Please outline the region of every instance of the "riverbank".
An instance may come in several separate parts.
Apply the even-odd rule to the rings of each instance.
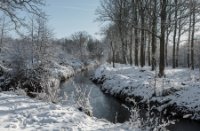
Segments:
[[[52,62],[52,64],[51,64],[49,69],[48,69],[51,74],[52,77],[57,79],[61,81],[64,81],[68,79],[78,73],[83,71],[91,69],[100,64],[99,63],[98,61],[89,61],[88,63],[84,63],[79,60],[70,60],[69,62],[69,60],[65,63]]]
[[[36,99],[32,99],[26,96],[20,95],[18,95],[12,92],[1,92],[0,95],[0,117],[1,115],[0,129],[5,131],[6,130],[13,130],[17,131],[28,130],[39,130],[58,131],[62,130],[73,131],[79,130],[80,131],[89,131],[93,130],[100,131],[129,131],[135,130],[139,131],[139,129],[131,127],[130,127],[126,124],[113,124],[105,120],[97,119],[93,117],[90,117],[85,114],[72,106],[70,104],[65,106],[57,104],[49,103],[41,101]]]
[[[145,103],[149,102],[159,106],[159,111],[165,111],[169,116],[169,114],[173,116],[192,119],[196,120],[200,120],[200,87],[199,72],[198,70],[192,71],[188,69],[166,69],[166,78],[158,78],[155,71],[150,71],[150,68],[146,67],[144,68],[140,68],[131,66],[116,64],[116,68],[112,68],[110,64],[104,64],[96,70],[95,75],[93,81],[102,85],[101,88],[104,92],[110,94],[123,100],[130,101],[132,97],[139,103]]]
[[[34,92],[32,93],[37,95],[34,95],[38,97],[41,99],[53,102],[58,102],[58,100],[59,96],[58,96],[60,89],[61,83],[62,83],[68,80],[72,77],[81,72],[95,68],[99,63],[98,61],[89,61],[88,63],[84,63],[79,60],[73,61],[74,62],[67,60],[68,63],[64,63],[52,62],[50,63],[48,68],[46,69],[49,73],[47,79],[46,77],[45,83],[48,83],[49,86],[45,87],[45,92],[36,93]]]
[[[127,123],[121,124],[114,124],[106,120],[100,119],[86,115],[85,113],[78,110],[76,106],[70,102],[70,98],[64,105],[60,103],[55,104],[51,102],[44,102],[49,100],[40,97],[41,94],[36,98],[27,97],[26,92],[20,89],[13,92],[0,92],[0,112],[1,118],[0,129],[3,130],[16,130],[14,131],[21,130],[54,130],[52,131],[58,130],[89,131],[93,130],[102,131],[126,131],[139,130],[138,128],[131,126]],[[91,63],[86,66],[82,66],[80,69],[76,64],[77,71],[74,67],[55,63],[54,62],[48,70],[52,73],[50,78],[58,80],[51,81],[58,84],[54,85],[59,85],[60,81],[64,81],[75,75],[77,73],[92,68],[98,64],[95,62]],[[66,96],[66,100],[69,96]],[[37,100],[41,98],[43,100]],[[60,86],[53,86],[58,87]],[[53,91],[53,89],[50,90]]]
[[[32,97],[35,97],[38,92],[42,93],[41,97],[47,96],[43,93],[44,90],[45,91],[46,95],[47,93],[49,98],[43,98],[46,99],[50,99],[50,101],[55,101],[50,97],[55,97],[51,95],[56,95],[53,93],[58,91],[60,87],[60,83],[67,80],[71,77],[80,72],[93,68],[99,64],[98,61],[92,60],[85,62],[80,61],[79,59],[73,58],[67,58],[69,59],[61,60],[55,60],[53,59],[50,61],[44,66],[42,66],[38,68],[22,69],[20,73],[16,73],[15,69],[6,67],[1,64],[0,65],[0,90],[5,91],[14,90],[18,88],[21,88],[26,90],[28,95]]]

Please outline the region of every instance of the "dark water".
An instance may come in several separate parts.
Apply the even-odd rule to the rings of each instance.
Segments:
[[[66,92],[69,96],[74,90],[74,86],[73,82],[78,86],[80,86],[81,87],[83,91],[90,91],[90,98],[89,96],[90,103],[92,107],[93,116],[94,116],[97,118],[103,118],[108,120],[109,121],[114,122],[118,122],[122,123],[129,120],[130,114],[130,113],[127,108],[124,107],[120,101],[109,95],[103,93],[98,86],[93,83],[89,78],[90,77],[90,73],[89,72],[85,72],[77,75],[73,78],[66,82],[62,85],[63,89],[62,88],[61,92]]]
[[[169,130],[174,131],[200,131],[200,122],[189,120],[183,119],[178,121],[174,124],[176,125],[172,125],[168,127]]]
[[[128,107],[125,107],[123,103],[117,99],[109,95],[103,93],[97,85],[96,85],[89,79],[92,71],[85,71],[85,72],[77,74],[77,75],[61,85],[61,96],[64,91],[67,95],[71,95],[74,91],[74,83],[78,86],[82,87],[81,88],[81,90],[85,91],[90,92],[90,96],[89,100],[92,107],[93,116],[97,118],[102,118],[115,123],[116,122],[122,123],[129,120],[131,114],[127,108]],[[171,131],[200,131],[200,122],[183,119],[176,121],[175,125],[171,125],[167,128]],[[139,115],[143,115],[145,114],[141,114]]]

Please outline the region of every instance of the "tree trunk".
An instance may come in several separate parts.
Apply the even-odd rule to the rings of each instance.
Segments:
[[[126,44],[123,37],[125,36],[123,36],[122,27],[121,26],[123,25],[119,25],[119,30],[120,38],[122,46],[122,64],[126,64]]]
[[[140,63],[141,67],[145,67],[144,66],[145,62],[144,64],[145,59],[144,52],[145,38],[145,32],[142,28],[141,33],[141,42],[140,55]],[[142,9],[141,12],[141,26],[144,27],[144,13]]]
[[[82,37],[80,37],[79,45],[80,47],[80,56],[81,54],[80,58],[81,56],[81,61],[83,61],[83,57],[82,46]]]
[[[165,67],[165,52],[164,54],[165,48],[165,40],[166,24],[166,17],[167,11],[166,13],[167,0],[160,0],[162,4],[161,9],[161,15],[160,13],[161,17],[161,29],[160,44],[160,56],[159,71],[159,77],[162,77],[166,74],[164,73]]]
[[[139,65],[138,58],[138,42],[139,44],[138,39],[138,31],[139,30],[135,29],[135,66],[138,66]]]
[[[130,42],[130,54],[129,58],[130,60],[129,59],[130,62],[131,67],[133,64],[133,57],[132,59],[133,53],[133,28],[131,28]]]
[[[155,35],[157,31],[157,15],[156,17],[157,9],[157,0],[154,0],[153,6],[154,5],[153,11],[153,15],[152,30],[152,43],[151,41],[152,47],[152,71],[154,71],[156,67],[156,52],[157,44],[156,46],[157,42],[156,37]]]
[[[165,45],[165,63],[167,67],[168,65],[168,46],[169,38],[170,32],[169,34],[169,30],[168,28],[167,33]]]
[[[135,53],[134,51],[135,55],[135,66],[138,66],[139,65],[138,58],[138,47],[139,43],[138,38],[138,29],[136,28],[134,29],[135,41]],[[135,1],[134,6],[135,4],[134,13],[134,23],[137,28],[138,25],[138,13],[136,5],[137,7],[137,1]]]
[[[32,18],[32,20],[31,23],[32,21],[31,26],[31,59],[32,65],[33,67],[34,59],[34,22]]]
[[[147,32],[145,30],[144,39],[144,50],[142,51],[144,51],[143,55],[144,59],[143,58],[144,67],[146,64],[146,51],[147,37]]]
[[[148,35],[148,65],[151,66],[151,36],[149,32]]]
[[[175,22],[174,29],[173,42],[173,49],[172,62],[172,67],[175,68],[176,66],[176,56],[175,58],[176,54],[176,40],[177,26],[177,12],[178,8],[177,5],[178,7],[177,3],[178,4],[177,0],[175,0],[175,14],[174,18]]]
[[[126,38],[125,43],[125,64],[128,64],[129,63],[128,58],[128,47],[129,49],[128,44],[128,40]]]
[[[112,59],[113,69],[115,66],[115,51],[114,46],[111,40],[110,44],[112,52]]]
[[[188,41],[187,55],[187,63],[189,69],[190,66],[190,50],[191,36],[191,32],[192,18],[191,10],[190,8],[190,13],[189,24],[189,28]]]
[[[181,36],[181,32],[182,28],[181,25],[181,21],[180,19],[178,23],[179,27],[178,32],[178,37],[176,51],[176,67],[180,66],[179,65],[179,48]]]
[[[193,0],[193,12],[192,13],[193,19],[192,30],[191,43],[191,69],[194,70],[194,41],[195,27],[196,20],[195,17],[195,5],[194,4],[195,4]]]
[[[5,17],[3,15],[2,22],[1,33],[0,46],[0,54],[2,49],[3,43],[4,35],[5,21]]]
[[[167,34],[166,38],[165,47],[165,62],[166,66],[170,65],[168,63],[168,48],[169,38],[171,31],[171,19],[172,13],[169,13],[168,16],[168,22],[167,20],[168,23],[167,32],[166,36]],[[170,5],[170,9],[171,11],[171,7]]]

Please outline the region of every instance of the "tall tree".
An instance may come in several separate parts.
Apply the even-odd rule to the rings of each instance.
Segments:
[[[113,67],[115,67],[115,63],[116,59],[115,60],[116,50],[116,45],[114,44],[116,44],[115,40],[116,42],[115,38],[116,40],[115,36],[116,38],[116,29],[115,25],[110,25],[110,26],[106,31],[107,39],[109,39],[109,42],[108,40],[110,47],[112,58],[112,63]]]
[[[147,52],[148,62],[148,66],[151,66],[151,35],[152,34],[148,33],[148,47]]]
[[[175,11],[174,20],[175,22],[174,27],[173,42],[173,51],[172,60],[173,58],[172,63],[174,69],[176,66],[176,58],[175,60],[176,54],[176,43],[177,29],[177,25],[178,13],[177,15],[178,9],[178,1],[176,0],[174,0],[175,6]]]
[[[192,12],[192,29],[191,44],[191,69],[194,70],[194,38],[195,30],[196,18],[195,14],[196,16],[196,10],[195,6],[196,2],[195,0],[192,0],[192,8],[191,6]]]
[[[84,57],[85,53],[84,55],[85,51],[84,50],[86,46],[85,46],[87,41],[89,37],[90,36],[86,33],[88,32],[82,31],[81,32],[77,32],[72,35],[72,40],[75,42],[73,43],[78,45],[77,46],[78,50],[79,48],[80,54],[78,54],[80,57],[81,61],[85,60],[84,59]]]
[[[135,65],[138,66],[139,65],[138,56],[139,41],[138,34],[138,28],[134,28],[135,43],[135,52],[134,50],[135,58]],[[134,22],[132,23],[136,26],[134,27],[138,27],[139,22],[138,21],[138,0],[132,0],[133,15]]]
[[[3,45],[6,34],[11,30],[10,25],[11,27],[11,22],[7,21],[6,17],[5,16],[4,14],[0,19],[0,54],[3,48]]]
[[[130,44],[129,48],[130,52],[129,55],[129,59],[130,65],[133,65],[133,27],[131,25],[130,34],[130,42],[129,46]]]
[[[98,8],[96,12],[98,15],[98,16],[97,20],[102,22],[109,21],[113,24],[115,24],[118,30],[120,40],[121,44],[121,51],[122,63],[127,63],[127,44],[128,28],[130,9],[130,1],[128,0],[102,0],[101,3],[100,8]]]
[[[189,27],[188,31],[189,29],[188,35],[188,39],[187,52],[187,61],[188,69],[190,66],[190,50],[191,36],[191,29],[192,25],[191,27],[192,23],[192,15],[191,11],[192,13],[191,8],[191,3],[188,5],[190,5],[189,14]]]
[[[165,63],[167,67],[169,63],[168,62],[168,51],[169,37],[173,29],[173,25],[171,25],[171,20],[172,22],[171,18],[172,20],[172,10],[171,12],[172,6],[169,6],[169,8],[168,12],[169,12],[167,16],[167,26],[168,24],[167,29],[166,36],[165,51]]]
[[[140,63],[141,67],[145,66],[145,30],[143,29],[141,29],[141,37],[140,52]],[[140,15],[141,19],[140,17],[141,21],[141,27],[143,27],[144,29],[145,23],[145,8],[146,10],[145,4],[146,4],[144,0],[140,0],[139,7],[140,5],[139,9],[140,7],[139,11]]]
[[[178,13],[179,18],[178,19],[178,35],[177,39],[176,54],[176,67],[180,66],[179,65],[179,61],[180,53],[179,54],[181,40],[181,36],[187,32],[188,31],[185,27],[186,24],[187,26],[188,21],[187,21],[188,19],[184,17],[188,13],[187,8],[186,6],[183,6],[179,8]],[[185,1],[180,1],[179,5],[184,5],[185,3]]]
[[[156,56],[157,42],[156,36],[157,28],[157,4],[158,4],[157,0],[154,0],[152,5],[153,7],[152,15],[153,13],[152,22],[152,43],[151,41],[152,47],[152,70],[155,70],[156,66]]]
[[[160,0],[161,8],[161,15],[160,13],[161,19],[160,18],[161,24],[161,29],[160,44],[160,56],[159,71],[159,76],[161,77],[165,75],[164,71],[165,69],[165,52],[164,54],[165,48],[165,40],[166,24],[167,13],[166,10],[167,4],[167,0]]]

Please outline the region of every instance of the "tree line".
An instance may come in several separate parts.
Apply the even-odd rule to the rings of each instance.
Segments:
[[[102,57],[104,56],[103,51],[104,53],[104,47],[103,43],[99,40],[95,38],[89,34],[85,31],[80,31],[72,34],[69,38],[65,38],[63,43],[62,43],[64,48],[66,51],[68,53],[72,55],[77,58],[78,58],[83,62],[87,62],[89,60],[96,60],[101,61]]]
[[[61,65],[70,66],[74,68],[81,68],[81,66],[87,66],[91,61],[98,60],[102,58],[104,49],[101,41],[94,38],[86,32],[82,31],[72,34],[70,38],[60,39],[55,39],[53,31],[48,25],[48,18],[46,14],[42,9],[45,4],[45,0],[8,0],[4,1],[0,1],[0,69],[0,90],[8,91],[6,90],[24,89],[28,95],[33,97],[37,96],[37,93],[45,93],[50,96],[55,96],[56,91],[52,91],[60,88],[55,86],[59,86],[54,78],[57,77],[54,71],[61,68]],[[16,38],[9,34],[11,31],[16,33]]]
[[[142,67],[148,65],[152,67],[152,70],[155,70],[157,65],[159,65],[159,76],[161,77],[165,75],[164,71],[166,66],[170,65],[174,68],[179,67],[180,51],[183,47],[187,49],[186,54],[187,52],[187,66],[194,70],[195,66],[195,43],[199,44],[198,43],[197,38],[195,34],[198,30],[200,17],[199,17],[200,1],[196,0],[101,0],[101,4],[96,11],[97,16],[97,21],[108,23],[103,29],[103,33],[105,34],[105,38],[110,48],[113,65],[113,67],[115,62],[121,62],[119,63],[129,64]],[[172,62],[169,62],[169,57],[172,58]],[[170,49],[172,53],[168,55],[169,49]],[[158,55],[159,60],[156,59]]]

